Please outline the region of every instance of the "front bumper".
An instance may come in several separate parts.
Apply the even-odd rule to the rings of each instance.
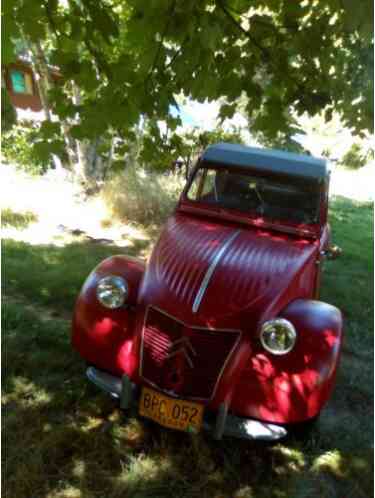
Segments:
[[[256,420],[238,417],[228,413],[224,405],[221,405],[216,415],[216,420],[213,422],[205,419],[203,425],[204,429],[210,432],[215,439],[220,439],[224,436],[231,436],[239,438],[253,440],[276,441],[283,438],[287,435],[287,431],[285,427]],[[88,379],[101,389],[120,401],[120,407],[123,409],[128,409],[137,403],[138,391],[138,387],[125,375],[121,378],[113,376],[90,365],[86,372]]]

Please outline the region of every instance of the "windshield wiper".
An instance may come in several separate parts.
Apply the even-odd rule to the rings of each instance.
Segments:
[[[259,191],[257,187],[257,183],[255,182],[251,182],[249,185],[250,188],[255,191],[256,194],[260,202],[260,206],[258,206],[257,210],[259,210],[260,214],[264,215],[264,208],[265,204],[263,199],[261,196]]]

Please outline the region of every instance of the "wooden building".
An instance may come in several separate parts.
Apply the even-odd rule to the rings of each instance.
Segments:
[[[2,84],[6,87],[10,100],[15,108],[19,117],[33,119],[44,119],[44,115],[35,75],[30,62],[20,58],[18,61],[3,67],[2,74]],[[59,80],[59,74],[56,69],[51,69],[52,78]]]

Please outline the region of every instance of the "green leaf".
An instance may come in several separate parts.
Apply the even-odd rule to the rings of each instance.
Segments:
[[[14,0],[6,3],[6,6],[2,13],[1,47],[1,51],[2,61],[3,64],[8,64],[15,61],[16,57],[15,48],[15,40],[20,38],[20,34],[19,29],[15,21],[15,17],[12,6],[13,8]]]
[[[228,118],[229,119],[231,119],[236,111],[236,105],[234,104],[225,104],[221,106],[219,114],[221,121],[223,121]]]
[[[83,127],[79,125],[73,125],[70,129],[70,133],[73,138],[77,140],[82,140],[86,138],[86,133]]]
[[[60,132],[60,123],[48,121],[47,120],[43,122],[42,123],[40,130],[43,135],[47,139],[51,138],[56,135]]]

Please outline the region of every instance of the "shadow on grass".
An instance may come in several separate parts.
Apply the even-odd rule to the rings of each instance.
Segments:
[[[317,498],[323,496],[361,498],[373,496],[372,422],[371,349],[372,325],[368,310],[371,306],[369,226],[372,213],[369,206],[357,206],[342,198],[332,202],[333,239],[345,250],[343,259],[327,264],[323,281],[325,299],[345,309],[347,342],[353,355],[344,356],[334,396],[323,414],[318,429],[304,442],[296,441],[270,446],[231,439],[215,442],[206,434],[194,436],[167,430],[119,411],[117,405],[85,381],[82,361],[70,348],[69,323],[59,320],[44,322],[35,314],[10,303],[5,307],[4,320],[3,405],[5,409],[4,437],[7,450],[3,451],[4,493],[8,498],[83,498],[152,497]],[[9,240],[5,244],[5,276],[7,292],[24,294],[31,301],[71,311],[77,293],[88,273],[105,257],[121,251],[137,256],[148,242],[136,240],[125,250],[110,246],[96,246],[88,242],[71,244],[64,247],[30,245]],[[356,286],[356,295],[353,299],[353,274],[366,284]]]
[[[107,244],[104,245],[85,240],[68,244],[62,247],[54,245],[34,245],[6,238],[3,242],[3,256],[2,260],[3,282],[5,293],[24,296],[34,302],[51,306],[60,311],[71,312],[78,293],[88,275],[103,259],[116,254],[127,254],[136,257],[149,246],[148,240],[140,239],[131,239],[129,246],[125,248]]]
[[[177,496],[186,498],[219,496],[242,498],[262,497],[286,498],[336,496],[368,497],[372,491],[372,451],[359,448],[355,440],[351,440],[351,447],[344,447],[334,433],[326,434],[315,433],[306,442],[292,441],[274,446],[229,439],[214,442],[206,433],[195,436],[163,429],[154,424],[121,412],[115,403],[84,380],[84,365],[70,347],[68,324],[61,322],[41,322],[36,315],[19,310],[18,306],[8,304],[4,316],[4,348],[6,355],[3,370],[4,444],[4,494],[9,498],[136,497],[140,498]]]

